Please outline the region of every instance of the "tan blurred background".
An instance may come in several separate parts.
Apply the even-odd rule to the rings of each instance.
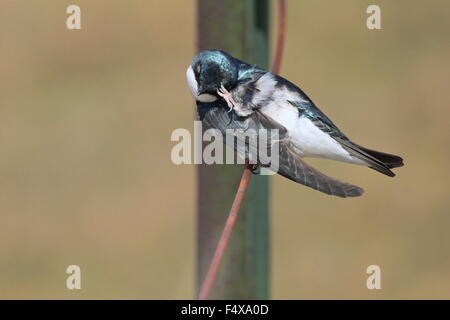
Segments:
[[[185,82],[185,71],[195,52],[195,1],[103,0],[49,1],[1,0],[0,5],[0,298],[94,298],[177,299],[194,297],[195,241],[195,166],[174,166],[170,160],[170,134],[174,128],[193,128],[194,105]],[[359,199],[341,199],[326,196],[277,176],[272,179],[272,297],[292,299],[339,298],[397,299],[402,298],[450,298],[450,212],[449,187],[450,97],[449,82],[450,60],[450,4],[447,0],[418,1],[338,1],[289,0],[287,41],[281,74],[301,86],[344,132],[357,142],[372,148],[403,155],[406,165],[393,180],[365,168],[325,161],[309,160],[312,164],[329,174],[361,186],[367,191]],[[65,25],[67,5],[76,3],[82,9],[82,31],[68,31]],[[382,31],[369,31],[365,25],[368,4],[379,4],[382,9]],[[82,291],[66,290],[66,266],[80,264],[82,271]],[[382,290],[367,290],[366,285],[366,267],[372,264],[380,265],[382,270]]]

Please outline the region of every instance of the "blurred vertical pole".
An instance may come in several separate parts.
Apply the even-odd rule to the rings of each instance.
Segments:
[[[269,187],[268,177],[253,175],[242,206],[219,272],[217,280],[211,292],[210,299],[269,299],[269,219],[268,215]],[[221,49],[240,59],[263,68],[268,68],[269,46],[269,0],[197,0],[198,38],[198,51],[209,49]],[[244,166],[230,165],[198,165],[198,246],[197,285],[198,291],[205,276],[234,198]]]

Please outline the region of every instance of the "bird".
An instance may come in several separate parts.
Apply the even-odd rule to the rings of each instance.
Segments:
[[[344,198],[361,196],[365,190],[357,186],[328,176],[307,164],[303,159],[309,157],[322,158],[366,166],[390,177],[396,176],[391,169],[403,166],[403,159],[399,156],[370,149],[362,146],[349,139],[313,102],[298,86],[276,74],[240,60],[221,50],[214,49],[202,51],[194,57],[186,72],[188,86],[196,102],[198,115],[204,127],[216,129],[223,133],[228,129],[276,129],[280,131],[279,144],[279,161],[277,173],[291,180],[324,193]]]

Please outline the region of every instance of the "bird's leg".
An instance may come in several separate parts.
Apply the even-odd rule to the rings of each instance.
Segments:
[[[246,167],[250,170],[251,170],[253,174],[259,174],[260,172],[260,168],[261,168],[259,164],[254,164],[250,163],[250,159],[248,158],[245,159]]]
[[[220,89],[217,90],[217,94],[223,98],[227,104],[230,109],[228,112],[230,112],[234,109],[235,105],[231,94],[221,83],[221,85]]]
[[[251,170],[253,174],[259,175],[261,171],[261,167],[259,165],[255,164],[255,166],[254,164]]]

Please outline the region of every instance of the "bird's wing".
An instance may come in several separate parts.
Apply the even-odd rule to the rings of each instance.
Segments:
[[[291,180],[327,194],[342,197],[354,197],[361,196],[364,191],[362,188],[340,180],[330,177],[315,169],[302,160],[287,136],[287,131],[277,123],[257,110],[252,116],[255,122],[264,124],[264,128],[274,128],[280,130],[279,139],[279,152],[278,169],[277,173]]]
[[[316,126],[329,135],[343,139],[348,139],[339,129],[313,102],[299,87],[282,77],[259,69],[252,69],[245,65],[245,70],[240,77],[238,85],[231,92],[239,115],[239,110],[246,110],[241,115],[246,116],[252,113],[247,110],[257,110],[271,102],[282,103],[289,103],[298,109],[299,115],[303,115],[309,118]]]
[[[283,176],[289,179],[317,190],[327,194],[345,198],[346,197],[357,197],[362,195],[364,191],[362,188],[340,180],[330,177],[315,169],[302,160],[288,144],[280,144],[279,151],[280,156],[278,173]]]
[[[233,113],[227,113],[224,106],[209,104],[208,108],[205,107],[202,120],[207,128],[214,128],[220,130],[224,135],[227,129],[240,129],[245,130],[252,129],[256,130],[263,129],[278,129],[279,134],[278,145],[279,150],[278,169],[277,173],[291,180],[327,194],[342,197],[356,197],[362,195],[363,189],[351,184],[337,180],[322,173],[311,167],[300,158],[291,144],[287,136],[287,130],[281,125],[264,115],[262,112],[256,111],[248,117],[239,119],[233,119]],[[272,151],[272,141],[269,141],[267,146],[268,150]],[[269,165],[261,165],[267,167]]]
[[[348,139],[342,131],[328,118],[300,88],[294,84],[287,80],[277,75],[273,75],[274,79],[279,87],[284,87],[284,89],[289,91],[293,93],[294,98],[286,101],[298,109],[300,115],[308,117],[317,127],[326,133],[333,137],[338,137],[342,139]]]
[[[322,112],[302,90],[287,80],[274,74],[273,78],[276,82],[278,87],[284,86],[284,90],[287,90],[293,94],[291,99],[278,102],[281,104],[288,103],[297,108],[300,116],[304,116],[311,120],[315,126],[338,142],[350,155],[363,161],[371,168],[391,177],[396,175],[389,169],[403,165],[402,158],[397,156],[376,151],[365,148],[353,142]],[[262,77],[259,81],[264,80]]]

